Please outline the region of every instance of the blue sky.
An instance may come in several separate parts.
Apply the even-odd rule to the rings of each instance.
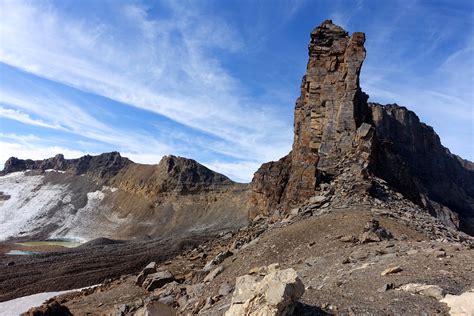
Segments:
[[[397,103],[415,111],[421,120],[434,127],[446,147],[465,158],[474,160],[474,1],[343,1],[265,0],[219,1],[116,1],[110,0],[12,1],[0,0],[0,160],[4,161],[10,156],[38,159],[62,153],[68,158],[116,150],[139,163],[157,163],[163,155],[174,154],[192,158],[239,181],[249,181],[261,163],[278,159],[289,152],[293,138],[293,108],[307,60],[307,47],[310,31],[328,17],[350,32],[361,31],[366,33],[367,57],[362,70],[361,86],[374,102]]]

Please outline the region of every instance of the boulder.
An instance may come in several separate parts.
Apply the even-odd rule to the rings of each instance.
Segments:
[[[175,279],[172,273],[171,272],[166,270],[167,271],[162,271],[158,272],[148,275],[143,283],[143,287],[148,291],[152,291],[158,288],[162,287],[166,284],[174,281]]]
[[[219,289],[218,294],[224,296],[225,296],[233,291],[233,286],[227,282],[223,283],[222,283]]]
[[[172,316],[176,315],[176,311],[171,307],[167,305],[157,301],[153,301],[146,304],[133,313],[133,315],[138,316]]]
[[[359,241],[362,243],[375,242],[379,242],[383,240],[388,240],[393,238],[392,234],[388,231],[382,227],[380,225],[378,221],[379,220],[372,219],[366,223],[363,233],[359,236]]]
[[[390,274],[395,274],[400,272],[404,270],[401,267],[397,266],[393,267],[390,267],[381,272],[381,274],[382,276]]]
[[[237,278],[230,307],[225,314],[226,316],[255,315],[290,315],[294,309],[296,301],[304,294],[304,286],[294,269],[281,270],[276,266],[268,266],[268,273],[260,281],[258,275],[245,275]]]
[[[67,307],[54,300],[52,302],[46,303],[38,307],[34,307],[30,309],[26,312],[21,314],[23,316],[42,316],[57,315],[66,316],[73,315]]]
[[[455,316],[474,315],[474,288],[470,290],[460,294],[456,295],[447,294],[441,302],[447,304],[450,309],[449,313],[451,316]]]
[[[443,299],[445,294],[444,290],[440,287],[436,285],[419,284],[415,283],[409,283],[399,287],[399,290],[402,290],[413,294],[417,294],[425,296],[434,298],[438,300],[439,300]]]
[[[206,264],[203,269],[205,271],[209,271],[213,269],[213,268],[221,263],[227,258],[233,255],[233,254],[231,251],[227,250],[222,252],[221,252],[212,259],[206,263]]]
[[[151,262],[143,269],[137,277],[135,281],[136,285],[141,286],[143,285],[143,283],[148,275],[156,272],[157,270],[157,266],[156,262]]]
[[[223,267],[221,265],[213,270],[208,274],[206,276],[203,281],[204,283],[206,282],[210,282],[219,274],[223,271]]]

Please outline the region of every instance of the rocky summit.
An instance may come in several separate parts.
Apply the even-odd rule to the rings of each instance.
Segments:
[[[363,33],[356,32],[351,35],[330,21],[325,21],[311,32],[307,69],[301,85],[301,94],[296,102],[294,120],[294,141],[292,150],[288,155],[277,162],[266,163],[256,172],[252,184],[253,214],[267,214],[276,209],[287,211],[321,191],[326,186],[341,182],[335,188],[339,196],[351,196],[362,200],[368,195],[376,195],[374,176],[384,180],[393,188],[447,224],[469,233],[474,234],[474,164],[452,154],[443,146],[432,128],[420,122],[416,114],[395,104],[383,105],[368,102],[368,96],[360,89],[359,76],[366,52],[364,47],[365,37]]]
[[[327,19],[310,33],[308,63],[294,111],[294,140],[291,152],[280,160],[263,164],[256,172],[250,184],[236,183],[191,159],[166,155],[157,165],[137,164],[115,152],[66,160],[62,155],[39,161],[10,158],[0,176],[0,212],[6,216],[0,227],[0,310],[10,308],[25,296],[37,293],[70,290],[24,311],[26,315],[240,315],[416,315],[474,315],[474,164],[448,152],[432,128],[421,122],[414,112],[395,104],[382,105],[369,102],[369,96],[361,90],[359,79],[366,53],[364,32],[350,34]],[[86,242],[75,248],[63,248],[60,243],[66,239]],[[29,255],[11,257],[11,251],[20,251]]]

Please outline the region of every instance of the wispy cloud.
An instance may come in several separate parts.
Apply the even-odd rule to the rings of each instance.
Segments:
[[[5,108],[5,107],[0,106],[0,117],[1,117],[18,121],[22,123],[41,127],[55,129],[62,129],[61,125],[57,124],[59,123],[54,123],[50,124],[43,121],[39,119],[35,119],[31,118],[31,116],[26,113],[17,110]]]
[[[24,94],[16,95],[15,91],[3,89],[0,93],[0,103],[7,104],[41,117],[50,122],[57,122],[61,121],[61,125],[54,125],[35,120],[25,120],[22,114],[14,116],[10,115],[10,118],[29,124],[38,126],[40,124],[48,128],[59,126],[61,130],[67,132],[94,140],[113,145],[122,150],[137,154],[146,152],[148,154],[153,153],[157,160],[172,149],[164,143],[157,141],[147,134],[143,134],[133,131],[113,128],[98,120],[83,110],[76,104],[50,93],[42,94]]]
[[[218,17],[203,15],[198,9],[169,2],[167,10],[172,13],[168,17],[158,18],[149,15],[145,6],[125,4],[115,5],[113,11],[119,24],[65,15],[48,2],[3,1],[0,23],[0,33],[3,41],[0,49],[0,61],[32,74],[162,115],[181,124],[201,131],[221,140],[209,143],[210,149],[235,158],[261,162],[282,156],[290,147],[291,126],[287,125],[270,109],[270,105],[254,104],[239,81],[228,73],[210,51],[232,54],[242,48],[242,42],[237,33]],[[70,131],[86,131],[85,136],[112,144],[123,143],[123,135],[117,135],[117,131],[109,130],[84,112],[62,100],[57,107],[56,119],[63,113]],[[31,99],[29,95],[13,96],[2,92],[3,102],[16,106],[27,114],[32,113],[45,120],[55,119],[48,113],[44,113],[45,106],[51,108],[50,100]],[[170,148],[162,140],[154,139],[155,145],[165,150]]]
[[[246,161],[230,163],[215,161],[213,162],[208,162],[204,164],[208,167],[213,170],[220,170],[220,172],[225,174],[235,180],[239,182],[248,182],[248,174],[253,174],[260,166],[260,164],[256,162]]]
[[[225,28],[225,24],[211,19],[198,24],[192,23],[193,19],[202,18],[181,7],[173,4],[172,21],[151,20],[143,8],[129,5],[122,9],[123,25],[140,30],[134,30],[136,37],[131,43],[124,43],[116,39],[112,30],[106,33],[103,29],[112,26],[96,25],[63,17],[52,8],[43,8],[31,3],[7,2],[1,24],[2,40],[1,61],[40,76],[57,81],[119,101],[164,115],[178,122],[231,141],[253,134],[265,134],[265,126],[278,125],[278,118],[267,118],[263,122],[264,111],[247,105],[249,101],[239,89],[239,82],[233,78],[214,60],[205,54],[206,49],[235,47],[238,37]],[[197,30],[194,25],[201,25]]]

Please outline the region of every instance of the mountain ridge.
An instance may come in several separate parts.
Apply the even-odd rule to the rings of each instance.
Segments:
[[[369,96],[362,91],[359,78],[366,52],[364,47],[365,33],[355,32],[351,35],[330,20],[326,20],[311,32],[307,69],[301,84],[301,94],[296,101],[294,120],[294,143],[290,153],[278,161],[264,164],[255,174],[251,184],[253,209],[252,214],[267,214],[277,209],[287,212],[321,191],[321,185],[330,184],[346,174],[352,183],[338,186],[340,196],[356,195],[363,199],[374,191],[371,178],[376,177],[382,178],[406,197],[445,221],[447,225],[455,226],[470,234],[474,235],[474,180],[473,163],[453,155],[443,146],[433,128],[421,122],[414,112],[394,104],[384,105],[368,102]]]
[[[4,231],[0,237],[19,238],[23,240],[33,239],[66,238],[89,240],[98,237],[121,239],[141,238],[145,236],[158,236],[186,234],[198,231],[218,231],[242,226],[247,222],[246,199],[247,185],[234,182],[224,175],[215,172],[200,164],[194,160],[171,155],[163,157],[158,164],[152,165],[137,164],[115,152],[91,156],[87,155],[76,159],[66,159],[61,155],[43,160],[22,160],[11,157],[6,164],[0,182],[0,186],[2,190],[0,207],[5,213],[5,221],[0,223]],[[22,213],[21,223],[13,224],[14,218],[7,214]],[[24,183],[23,189],[19,184]]]

